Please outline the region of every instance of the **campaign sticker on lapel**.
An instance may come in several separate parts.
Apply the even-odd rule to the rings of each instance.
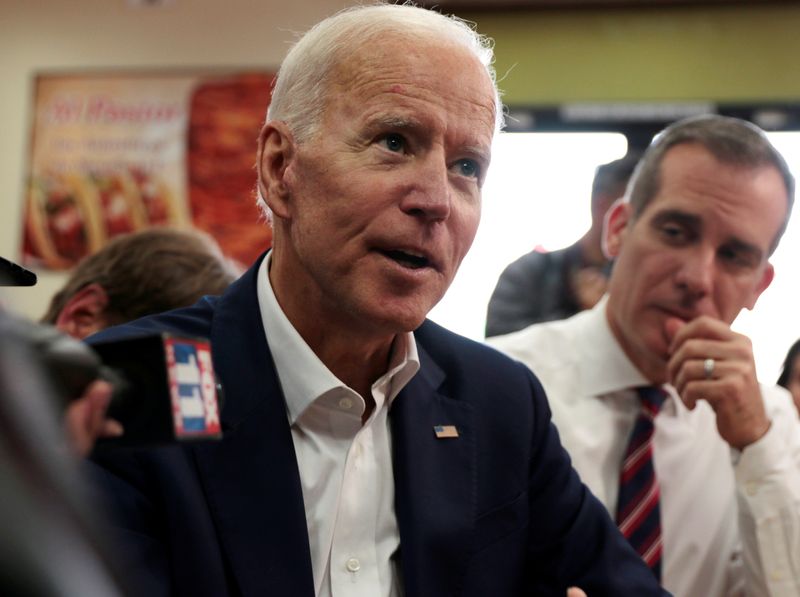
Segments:
[[[436,436],[438,439],[451,438],[458,438],[459,434],[457,428],[453,425],[435,425],[433,428]]]

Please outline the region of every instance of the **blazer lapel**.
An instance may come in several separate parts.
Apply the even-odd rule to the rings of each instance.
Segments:
[[[421,369],[393,403],[391,413],[394,449],[395,505],[400,533],[400,556],[406,595],[450,595],[458,593],[465,570],[476,513],[476,441],[472,405],[437,392],[446,376],[420,345],[419,350]],[[437,437],[434,426],[454,426],[458,437]],[[445,429],[443,435],[452,435],[452,429]]]
[[[193,451],[224,552],[243,595],[280,595],[313,596],[314,589],[301,484],[283,396],[264,334],[256,294],[256,272],[260,259],[220,300],[215,311],[211,334],[215,370],[229,398],[222,408],[223,441],[216,444],[197,445]]]

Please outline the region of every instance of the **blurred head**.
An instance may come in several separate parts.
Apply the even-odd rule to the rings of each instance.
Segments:
[[[98,252],[82,260],[75,268],[64,286],[54,296],[42,322],[52,324],[74,337],[83,338],[103,328],[155,313],[190,305],[206,294],[221,294],[238,273],[228,264],[213,239],[201,232],[158,227],[117,237]]]
[[[499,100],[491,66],[492,54],[487,42],[461,21],[412,6],[382,5],[351,8],[318,24],[297,43],[281,66],[259,149],[259,191],[272,214],[274,238],[270,278],[281,305],[297,327],[299,318],[342,323],[350,330],[380,330],[393,333],[416,328],[447,289],[476,232],[480,211],[480,191],[490,159],[491,142],[500,122]],[[302,306],[303,313],[292,313],[293,305]]]
[[[773,279],[774,271],[768,260],[787,224],[793,196],[793,180],[783,160],[759,129],[743,121],[711,115],[678,122],[659,135],[644,155],[629,186],[628,201],[616,203],[609,211],[605,238],[606,251],[615,262],[610,281],[607,315],[612,331],[635,364],[654,382],[664,381],[669,336],[664,323],[671,318],[688,321],[705,314],[730,324],[743,308],[751,309]]]
[[[641,156],[638,152],[631,152],[621,158],[597,167],[595,171],[592,186],[591,204],[593,225],[602,226],[605,214],[610,206],[618,199],[624,195],[630,178]]]
[[[795,405],[800,413],[800,339],[790,347],[783,364],[783,368],[777,383],[778,385],[787,389],[792,395]]]

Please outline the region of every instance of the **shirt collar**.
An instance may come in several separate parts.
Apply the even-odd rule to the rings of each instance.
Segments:
[[[573,317],[580,328],[574,337],[580,340],[577,344],[581,361],[584,365],[580,369],[581,393],[585,395],[602,395],[649,383],[628,358],[612,333],[606,316],[607,294],[590,310],[584,311]]]
[[[295,423],[307,408],[320,397],[330,392],[347,386],[332,373],[307,344],[290,322],[279,305],[271,285],[268,274],[271,255],[271,250],[262,261],[257,274],[257,294],[262,322],[270,350],[284,395],[291,424]],[[390,356],[388,371],[372,385],[391,383],[386,393],[388,405],[418,370],[420,366],[416,343],[412,332],[396,336]]]

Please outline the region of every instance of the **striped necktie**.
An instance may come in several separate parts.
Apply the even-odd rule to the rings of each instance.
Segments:
[[[660,522],[659,489],[653,466],[652,451],[652,439],[654,428],[654,418],[661,408],[666,397],[665,391],[659,387],[648,386],[636,388],[641,402],[641,409],[634,426],[625,455],[621,472],[616,522],[622,533],[651,569],[659,580],[661,579],[662,544]]]

